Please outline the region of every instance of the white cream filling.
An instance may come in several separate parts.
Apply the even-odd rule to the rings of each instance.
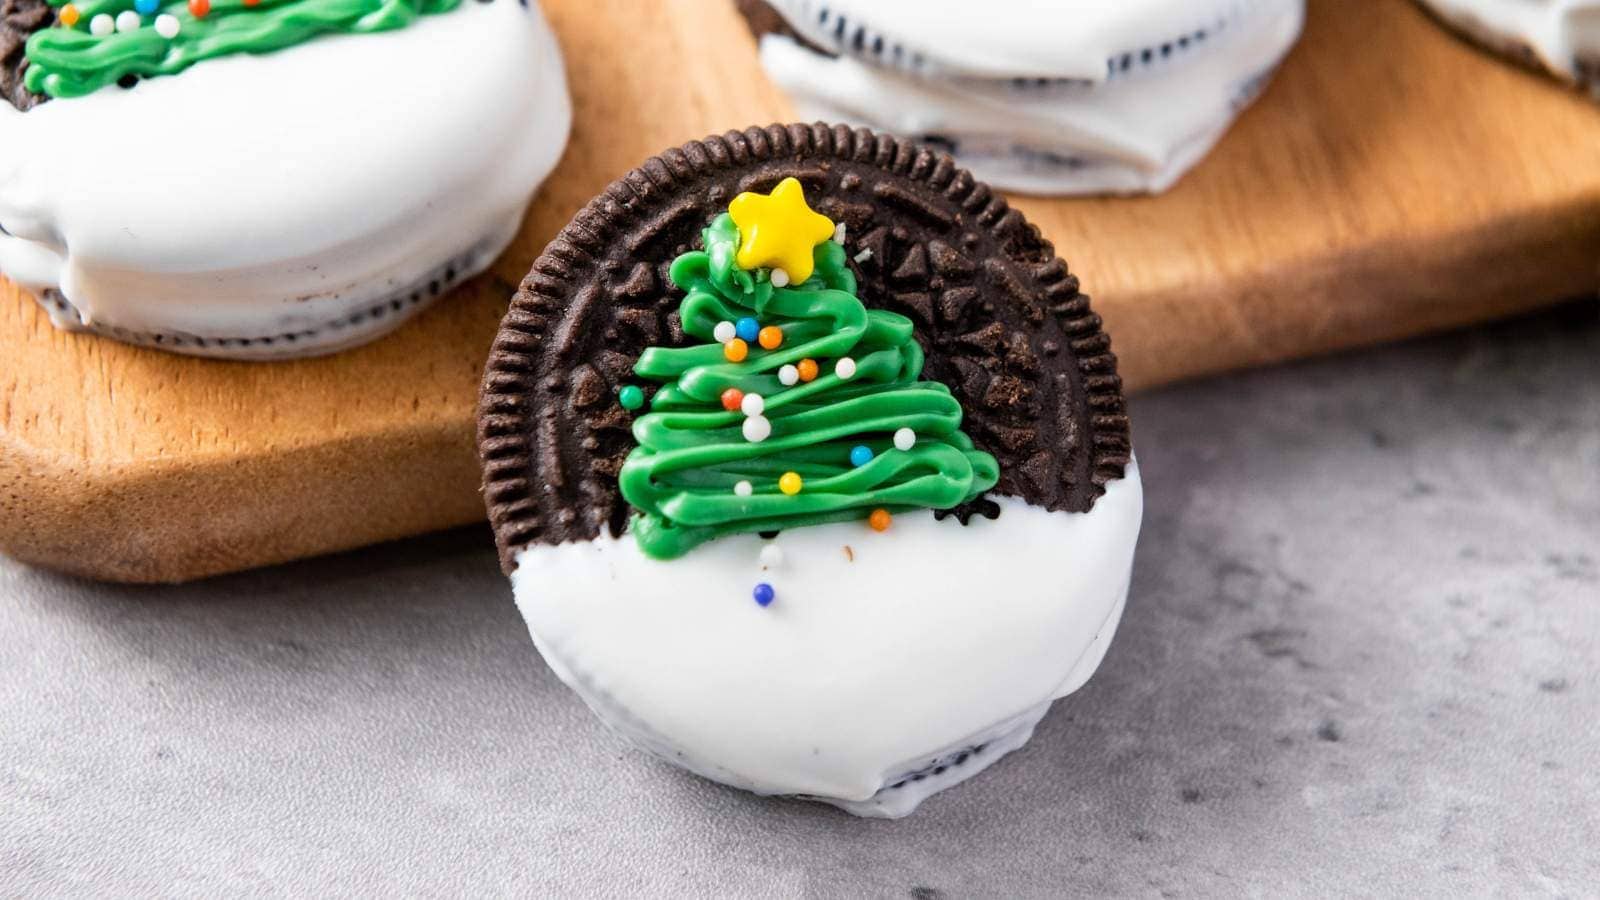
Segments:
[[[1209,151],[1240,110],[1251,101],[1298,36],[1304,17],[1303,0],[1250,0],[1200,3],[1148,0],[1117,4],[996,2],[976,16],[953,2],[819,2],[780,0],[775,4],[805,38],[843,55],[830,59],[778,35],[763,38],[760,57],[769,76],[792,97],[804,116],[855,122],[913,137],[935,136],[952,140],[956,157],[980,178],[1006,189],[1040,193],[1164,191]]]
[[[441,269],[459,260],[472,271],[484,268],[511,239],[533,190],[553,167],[566,142],[571,116],[560,52],[537,4],[525,7],[515,0],[466,1],[461,8],[385,33],[324,37],[271,54],[231,56],[203,62],[179,74],[142,81],[130,90],[111,86],[86,97],[53,100],[24,113],[0,104],[0,237],[0,271],[35,294],[57,289],[73,310],[55,310],[59,324],[133,333],[171,333],[209,337],[260,337],[318,328],[438,279]],[[300,353],[350,341],[350,328],[298,344]]]
[[[971,774],[1025,739],[1050,701],[1082,686],[1102,657],[1124,602],[1143,507],[1138,470],[1132,466],[1086,514],[1052,512],[1004,497],[997,520],[939,521],[929,511],[901,514],[883,534],[855,522],[791,529],[769,542],[751,534],[720,539],[669,562],[644,557],[631,536],[522,548],[512,578],[516,601],[544,658],[601,716],[649,750],[704,776],[763,794],[795,794],[831,801],[864,815],[904,815],[926,794]],[[895,780],[987,735],[994,752],[891,796]],[[763,580],[776,589],[776,601],[762,609],[750,595]],[[764,571],[759,557],[768,542],[782,549],[782,563]]]
[[[1600,58],[1600,0],[1421,0],[1441,16],[1495,44],[1525,44],[1550,71],[1569,79],[1578,77],[1576,62],[1579,57]],[[1600,92],[1600,83],[1592,88]]]

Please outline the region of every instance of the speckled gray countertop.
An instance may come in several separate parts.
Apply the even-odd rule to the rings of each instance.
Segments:
[[[325,895],[329,893],[938,896],[1100,894],[1600,894],[1600,397],[1600,311],[1592,301],[1527,321],[1150,393],[1133,404],[1149,506],[1128,611],[1104,667],[1082,692],[1057,705],[1026,749],[899,822],[855,820],[827,807],[760,799],[695,779],[625,748],[543,667],[521,625],[484,530],[474,529],[184,587],[143,589],[88,584],[0,562],[0,894]]]

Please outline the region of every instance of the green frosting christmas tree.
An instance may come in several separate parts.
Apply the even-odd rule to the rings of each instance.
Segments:
[[[703,231],[704,250],[683,254],[671,266],[671,279],[688,293],[679,308],[684,333],[705,343],[687,347],[646,349],[634,367],[637,377],[660,386],[632,428],[637,443],[619,474],[622,495],[637,511],[631,530],[645,554],[662,559],[678,557],[703,542],[727,535],[854,520],[885,530],[893,513],[920,508],[947,509],[972,499],[996,485],[999,464],[961,432],[962,407],[943,384],[920,380],[924,358],[907,317],[862,305],[833,223],[806,206],[800,183],[787,178],[769,195],[743,193]],[[644,394],[631,386],[618,395],[624,406],[642,406]]]
[[[406,27],[421,15],[446,12],[457,8],[462,0],[177,0],[48,0],[58,11],[58,27],[33,33],[24,46],[28,65],[23,82],[30,92],[61,98],[83,96],[130,76],[143,78],[175,74],[202,60],[241,53],[260,54],[280,50],[325,34],[378,32]]]

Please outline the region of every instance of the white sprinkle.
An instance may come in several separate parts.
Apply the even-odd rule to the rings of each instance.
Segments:
[[[142,24],[142,20],[140,16],[136,11],[130,10],[125,10],[116,16],[115,23],[116,30],[119,32],[129,32],[134,31],[140,28]]]
[[[180,30],[180,21],[174,16],[170,14],[162,14],[157,16],[154,25],[156,32],[162,37],[168,39],[176,38]]]
[[[770,435],[772,430],[770,421],[762,415],[747,417],[743,424],[742,432],[745,439],[752,443],[759,443],[767,439]]]
[[[840,221],[836,226],[833,238],[834,241],[842,245],[846,239],[846,224]]]
[[[908,451],[912,449],[916,442],[916,434],[911,428],[903,427],[895,431],[893,438],[894,447],[902,451]]]
[[[858,263],[864,263],[872,258],[873,254],[870,248],[864,248],[861,252],[855,255],[854,261]]]
[[[786,364],[779,369],[778,376],[780,383],[785,386],[792,386],[798,383],[799,377],[798,369],[793,364]]]
[[[782,565],[784,558],[783,550],[776,543],[766,543],[760,551],[760,561],[763,568],[770,569],[776,568]]]
[[[838,359],[835,366],[835,373],[840,379],[848,380],[856,374],[856,364],[853,359],[847,357]]]
[[[790,281],[790,277],[786,270],[779,268],[772,268],[770,276],[770,281],[773,286],[781,288],[789,285]]]
[[[723,321],[718,323],[714,328],[714,337],[717,343],[724,344],[734,339],[737,335],[735,323],[728,321]]]
[[[753,493],[753,485],[747,480],[741,480],[734,485],[734,492],[737,496],[744,497],[750,497]]]
[[[102,37],[109,35],[115,31],[115,22],[112,16],[103,13],[94,16],[91,20],[90,25],[90,33],[95,36]]]
[[[741,402],[741,411],[747,416],[760,416],[764,411],[764,398],[758,394],[751,393],[744,396]]]

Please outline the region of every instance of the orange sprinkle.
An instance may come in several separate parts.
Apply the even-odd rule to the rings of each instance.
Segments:
[[[188,9],[195,18],[200,19],[208,15],[211,10],[211,0],[188,0]]]
[[[81,15],[80,11],[75,4],[69,3],[60,9],[59,18],[62,25],[69,28],[73,27],[80,21]]]
[[[736,411],[740,409],[745,394],[739,389],[735,387],[730,387],[720,394],[720,401],[725,410],[730,411]]]
[[[783,343],[783,334],[780,328],[776,326],[768,326],[761,329],[758,335],[758,342],[762,348],[769,350],[777,349]]]
[[[247,7],[252,7],[256,6],[260,4],[261,0],[243,0],[243,5]]]
[[[724,344],[724,352],[725,358],[731,362],[742,362],[747,358],[749,350],[748,344],[742,339],[736,338]]]
[[[880,532],[886,531],[890,526],[892,519],[891,514],[885,509],[879,508],[872,511],[868,519],[868,523],[871,528]]]
[[[809,382],[815,379],[818,374],[818,364],[809,357],[800,361],[797,366],[799,377],[802,382]]]
[[[780,491],[787,495],[794,495],[800,492],[802,488],[802,478],[798,473],[790,471],[783,474],[780,478],[778,483]]]

